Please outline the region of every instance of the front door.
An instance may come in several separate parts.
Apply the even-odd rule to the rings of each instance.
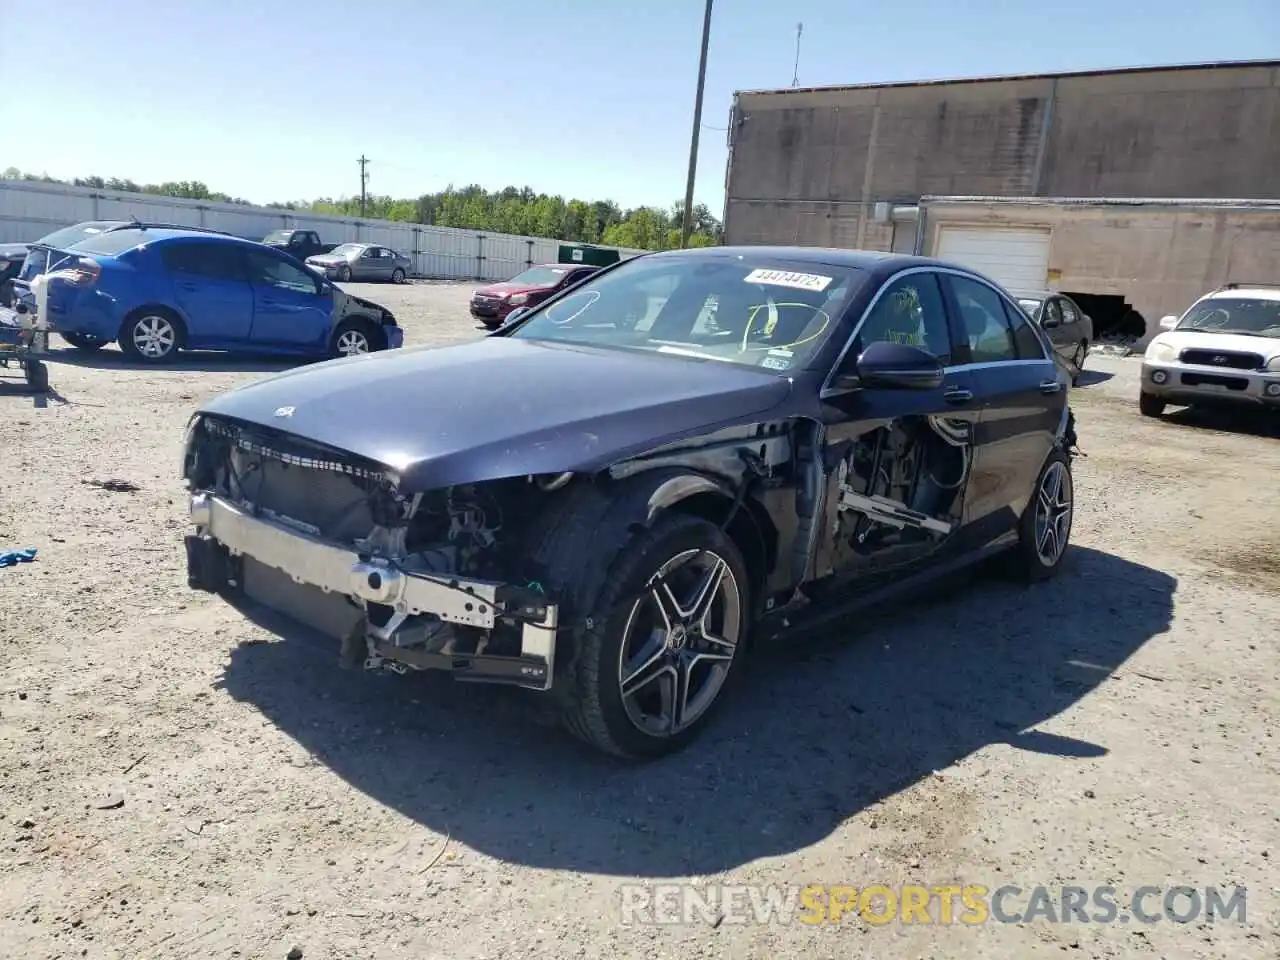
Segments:
[[[225,242],[194,240],[173,240],[160,246],[162,260],[173,288],[174,301],[186,319],[187,346],[196,349],[242,344],[249,336],[255,309],[254,296],[246,274],[246,267],[239,245]]]
[[[963,326],[968,369],[980,408],[968,520],[990,540],[1013,529],[1024,510],[1039,473],[1053,445],[1067,405],[1067,380],[1024,312],[989,285],[969,276],[944,275],[944,286],[953,312]]]
[[[967,370],[951,367],[954,345],[937,273],[918,268],[896,276],[872,304],[847,355],[856,357],[870,342],[882,341],[911,343],[932,352],[947,368],[944,383],[935,389],[896,389],[866,388],[826,399],[827,539],[816,576],[830,570],[838,582],[917,564],[959,541],[972,462],[974,431],[979,409]]]
[[[262,347],[295,350],[312,348],[324,350],[332,327],[332,294],[322,293],[320,282],[290,258],[270,250],[251,249],[247,253],[250,280],[254,297],[254,316],[251,339],[254,344]]]
[[[1044,303],[1041,315],[1041,327],[1048,335],[1057,353],[1066,359],[1070,359],[1071,351],[1068,346],[1066,333],[1064,329],[1064,317],[1061,300],[1055,297],[1050,297]]]

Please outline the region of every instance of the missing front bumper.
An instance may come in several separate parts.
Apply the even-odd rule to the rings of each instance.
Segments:
[[[526,590],[495,582],[407,572],[388,560],[363,556],[344,546],[326,541],[273,520],[252,516],[227,499],[199,491],[191,496],[189,510],[195,533],[187,538],[189,584],[209,591],[237,585],[236,563],[248,559],[328,595],[344,595],[365,611],[362,627],[369,666],[385,661],[403,668],[446,670],[465,680],[513,684],[541,690],[550,690],[554,671],[558,608]],[[430,652],[396,643],[409,617],[432,615],[447,623],[488,631],[505,621],[520,626],[519,656]]]

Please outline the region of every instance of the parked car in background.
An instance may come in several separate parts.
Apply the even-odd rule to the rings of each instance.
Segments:
[[[451,671],[461,679],[511,684],[545,692],[571,731],[607,753],[654,757],[685,745],[704,728],[752,638],[818,625],[857,606],[895,598],[917,604],[921,586],[940,575],[999,552],[1026,580],[1043,580],[1059,570],[1072,531],[1074,430],[1067,375],[1045,335],[1004,291],[976,273],[924,258],[808,248],[718,247],[643,255],[613,266],[540,304],[493,336],[443,348],[407,351],[269,377],[206,402],[189,423],[182,469],[189,489],[188,581],[193,588],[243,596],[332,633],[349,665]]]
[[[486,328],[495,329],[502,325],[510,311],[522,306],[532,307],[594,274],[601,268],[593,265],[581,266],[570,264],[545,264],[531,267],[509,280],[479,288],[474,293],[470,303],[470,315],[481,321]]]
[[[1056,352],[1069,366],[1073,373],[1072,384],[1077,384],[1083,371],[1085,362],[1094,339],[1092,319],[1067,295],[1053,291],[1015,293],[1018,303],[1046,333],[1053,344]]]
[[[1280,285],[1258,285],[1231,283],[1197,300],[1181,317],[1170,315],[1160,321],[1161,332],[1148,343],[1143,360],[1139,404],[1142,415],[1158,418],[1169,404],[1187,406],[1214,405],[1250,406],[1280,411]]]
[[[327,253],[335,249],[335,245],[322,243],[317,232],[312,230],[281,229],[270,233],[262,239],[263,244],[285,252],[304,263],[309,256]]]
[[[330,253],[310,256],[305,260],[306,264],[324,276],[344,282],[353,280],[404,282],[413,270],[413,261],[403,254],[384,246],[364,243],[345,243],[335,247]]]
[[[0,244],[0,306],[11,307],[14,299],[13,279],[17,276],[30,250],[26,244]]]
[[[334,357],[402,346],[403,334],[391,313],[381,306],[343,292],[282,252],[252,241],[201,231],[139,225],[99,232],[61,248],[46,243],[39,246],[48,279],[48,324],[72,346],[90,353],[115,340],[126,354],[139,361],[160,362],[172,359],[179,350],[245,350],[278,355]]]

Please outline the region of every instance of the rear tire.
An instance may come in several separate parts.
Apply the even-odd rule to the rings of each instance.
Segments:
[[[132,360],[156,364],[172,360],[183,346],[185,333],[181,320],[166,308],[145,308],[129,316],[123,324],[118,339],[122,351]]]
[[[397,284],[404,284],[406,277],[405,271],[397,267],[393,272],[391,279],[392,283]]]
[[[712,523],[692,515],[669,514],[635,537],[614,557],[609,577],[587,612],[593,626],[581,634],[574,672],[565,677],[563,725],[577,737],[599,750],[626,759],[653,759],[683,749],[703,731],[735,677],[751,626],[750,578],[742,555],[731,539]],[[657,590],[641,593],[660,574],[666,578],[672,594]],[[659,594],[667,601],[662,609],[657,606]]]
[[[1166,402],[1153,395],[1145,392],[1140,392],[1139,401],[1139,408],[1142,416],[1157,418],[1162,415],[1166,407]]]
[[[106,345],[106,341],[78,333],[61,333],[62,339],[77,350],[86,353],[95,353],[99,351]]]
[[[1070,457],[1059,448],[1055,448],[1046,461],[1037,479],[1031,499],[1018,523],[1018,541],[1008,557],[1009,569],[1025,581],[1033,583],[1047,580],[1056,574],[1068,549],[1074,514],[1074,489]]]

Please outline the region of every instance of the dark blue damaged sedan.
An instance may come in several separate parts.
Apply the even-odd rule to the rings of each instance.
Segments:
[[[1029,581],[1051,577],[1061,564],[1072,528],[1074,419],[1069,407],[1070,376],[1043,333],[1003,289],[979,273],[928,259],[839,249],[731,247],[657,253],[622,262],[520,314],[489,337],[456,346],[363,356],[271,377],[223,394],[192,416],[182,467],[189,489],[188,583],[237,603],[251,599],[332,634],[342,663],[355,668],[448,671],[461,680],[510,684],[539,691],[574,733],[607,753],[649,759],[686,746],[709,721],[754,638],[803,631],[860,606],[915,592],[929,579],[996,553]]]

